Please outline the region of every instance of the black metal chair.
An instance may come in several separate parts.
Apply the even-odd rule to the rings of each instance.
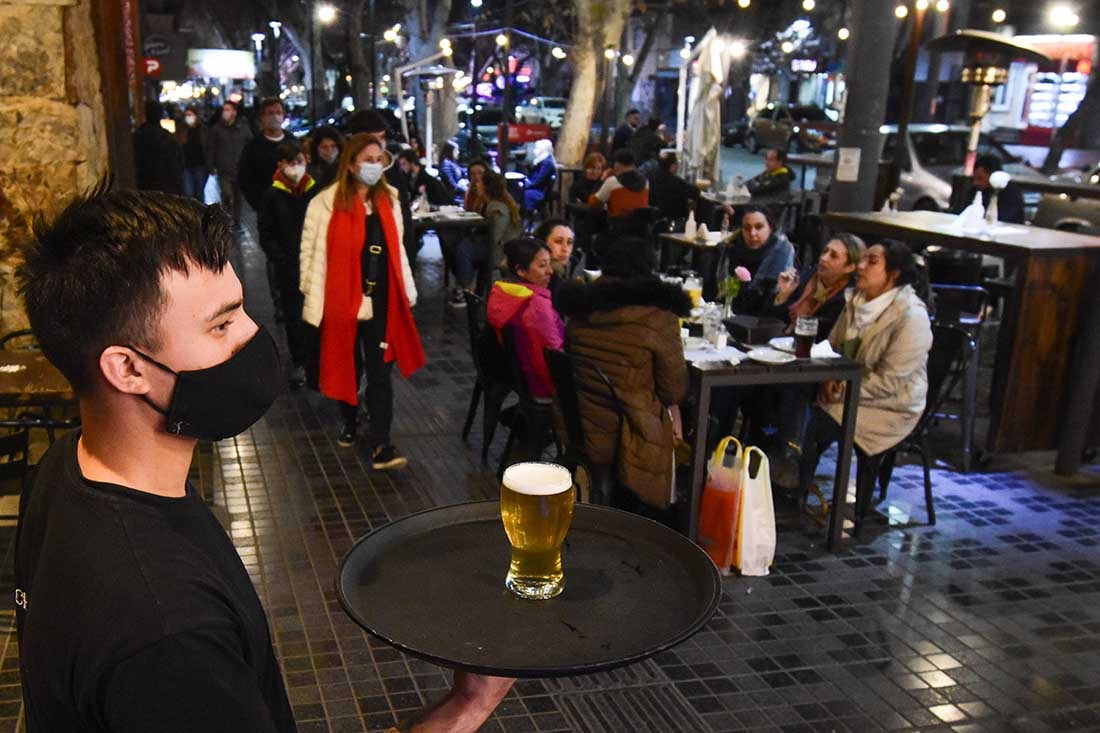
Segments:
[[[484,324],[484,300],[468,289],[464,294],[466,305],[468,332],[471,354],[477,375],[462,432],[462,440],[467,439],[477,412],[479,401],[483,401],[483,440],[481,452],[481,464],[488,463],[488,451],[493,439],[503,403],[514,390],[510,370],[492,369],[484,362],[492,356],[487,353],[493,345],[488,340],[496,341],[496,334]],[[498,357],[504,355],[503,346],[496,344],[499,351]]]
[[[557,442],[553,431],[551,402],[538,402],[531,393],[520,365],[514,331],[510,325],[503,328],[503,343],[506,362],[511,370],[514,390],[518,398],[516,405],[500,411],[500,422],[510,429],[498,468],[498,480],[502,478],[518,436],[523,440],[520,446],[521,460],[537,460],[547,446]]]
[[[933,282],[930,286],[934,306],[933,323],[942,325],[957,326],[967,332],[975,346],[962,367],[962,413],[938,412],[937,417],[952,419],[961,419],[963,438],[962,472],[969,472],[972,463],[974,426],[976,418],[977,380],[980,361],[980,346],[981,328],[986,316],[989,294],[983,287],[975,285],[942,284]]]
[[[19,496],[23,494],[26,487],[28,474],[31,469],[29,462],[29,429],[22,427],[18,427],[6,435],[0,436],[0,495],[7,496],[15,495]],[[18,513],[10,515],[0,515],[1,519],[19,519]]]
[[[928,279],[930,283],[962,285],[979,285],[982,280],[982,258],[980,254],[936,247],[929,247],[924,256],[927,268]]]
[[[619,455],[619,443],[617,438],[611,463],[597,464],[587,452],[585,434],[576,378],[577,369],[590,370],[606,389],[608,394],[601,396],[618,416],[616,434],[620,433],[624,413],[623,406],[611,381],[597,364],[561,351],[544,349],[544,354],[555,389],[555,402],[560,410],[565,433],[564,448],[560,460],[572,473],[580,494],[579,501],[605,504],[609,503],[616,478]]]
[[[936,524],[931,481],[931,465],[932,457],[927,440],[927,436],[946,397],[951,391],[962,373],[962,365],[973,355],[974,345],[971,335],[958,326],[933,324],[933,345],[928,355],[927,370],[928,388],[925,408],[914,430],[895,447],[882,453],[869,456],[857,450],[857,493],[854,533],[859,534],[864,516],[869,508],[876,482],[879,486],[879,501],[884,501],[898,453],[919,454],[922,464],[928,525]]]

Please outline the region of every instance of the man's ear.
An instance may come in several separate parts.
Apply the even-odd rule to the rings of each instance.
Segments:
[[[148,372],[151,367],[130,348],[118,346],[108,346],[101,354],[99,360],[99,368],[106,381],[115,389],[121,392],[131,394],[146,394],[150,391],[151,386],[147,378]]]

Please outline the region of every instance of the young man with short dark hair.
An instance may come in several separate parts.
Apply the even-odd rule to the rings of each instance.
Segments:
[[[771,148],[766,153],[764,166],[765,170],[745,183],[753,199],[772,197],[789,192],[791,184],[794,180],[794,175],[786,165],[787,153],[779,148]]]
[[[237,179],[237,175],[244,148],[253,139],[250,127],[238,120],[239,111],[236,103],[229,101],[223,103],[219,120],[211,126],[207,136],[206,147],[207,168],[210,174],[216,176],[219,186],[221,202],[231,214],[236,225],[240,224],[241,194]]]
[[[229,537],[187,479],[196,440],[221,440],[245,431],[266,412],[283,386],[279,356],[271,335],[244,312],[242,286],[228,261],[233,229],[224,211],[183,197],[133,191],[110,192],[102,185],[72,202],[49,226],[39,225],[19,275],[29,320],[44,354],[71,382],[79,398],[82,428],[66,434],[48,449],[20,503],[21,516],[15,550],[16,620],[20,644],[19,665],[29,731],[233,731],[290,732],[296,729],[262,604]],[[456,673],[454,689],[412,731],[475,731],[506,693],[512,681]]]

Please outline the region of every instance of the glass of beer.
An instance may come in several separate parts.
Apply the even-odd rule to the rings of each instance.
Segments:
[[[515,464],[505,470],[501,492],[501,512],[504,528],[511,545],[511,560],[505,583],[506,587],[521,598],[539,600],[553,598],[564,590],[564,579],[561,557],[561,547],[571,524],[575,499],[571,475],[566,468],[552,463],[528,462]]]
[[[794,344],[795,356],[798,358],[808,358],[817,336],[818,324],[818,318],[810,316],[799,316],[796,321],[794,332]]]

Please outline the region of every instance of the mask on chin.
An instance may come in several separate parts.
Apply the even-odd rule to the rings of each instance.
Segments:
[[[205,369],[178,372],[130,346],[136,353],[160,369],[176,376],[176,382],[167,409],[158,406],[146,394],[140,397],[151,407],[166,417],[166,433],[209,441],[221,440],[240,434],[263,416],[283,389],[282,366],[275,340],[262,325],[252,339],[239,351],[224,362]]]

